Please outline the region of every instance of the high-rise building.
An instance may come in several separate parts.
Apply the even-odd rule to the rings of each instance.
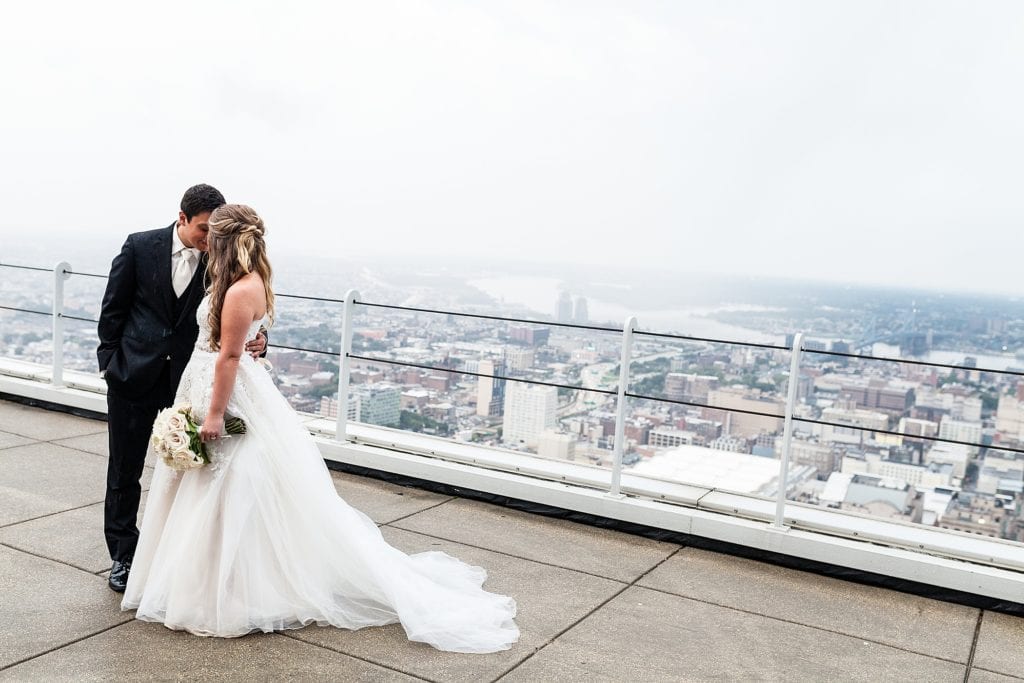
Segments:
[[[319,413],[322,417],[336,418],[338,414],[339,403],[337,398],[325,396],[321,398]],[[358,401],[349,399],[347,406],[348,410],[347,419],[351,421],[359,421],[359,408]]]
[[[656,448],[676,447],[681,445],[694,443],[696,435],[692,432],[674,429],[670,427],[658,427],[651,430],[648,436],[648,444]]]
[[[730,436],[722,436],[713,440],[706,445],[713,450],[726,451],[736,453],[749,453],[748,446],[746,439]]]
[[[556,303],[555,317],[558,322],[572,322],[573,318],[573,303],[571,295],[568,291],[562,291]]]
[[[908,483],[919,488],[949,487],[954,476],[954,465],[943,462],[931,462],[926,465],[918,465],[883,459],[882,454],[877,452],[848,452],[842,459],[841,472],[849,474],[863,473]]]
[[[714,376],[670,372],[665,375],[664,389],[666,398],[675,400],[698,401],[702,402],[707,400],[709,391],[717,386],[718,378]]]
[[[989,449],[981,462],[976,488],[978,492],[990,494],[1001,493],[1016,496],[1024,492],[1024,455],[1014,452]]]
[[[967,446],[943,442],[936,442],[924,455],[924,463],[932,463],[949,464],[953,466],[953,476],[960,479],[965,478],[967,465],[970,461],[970,451]]]
[[[951,419],[947,416],[943,416],[939,425],[939,437],[946,439],[974,444],[980,444],[982,441],[982,426],[980,422],[970,422]],[[978,448],[973,446],[967,446],[971,455],[978,453]]]
[[[996,428],[1004,440],[1024,441],[1024,395],[1024,380],[1017,385],[1017,395],[1004,394],[1000,396],[996,413]]]
[[[556,387],[531,385],[520,382],[511,382],[506,388],[505,394],[503,430],[502,441],[511,444],[522,444],[529,448],[536,448],[543,431],[556,427],[557,391]]]
[[[485,376],[479,377],[477,392],[477,401],[476,414],[480,416],[496,416],[502,414],[506,387],[506,381],[493,376],[505,376],[505,365],[503,361],[497,360],[481,359],[478,364],[478,372]]]
[[[888,430],[888,417],[886,413],[850,407],[853,401],[847,401],[835,407],[830,407],[823,410],[821,419],[832,424],[822,425],[820,439],[824,443],[862,444],[875,436],[871,430]],[[837,423],[850,426],[836,426]]]
[[[584,297],[580,296],[576,298],[573,319],[576,324],[587,324],[589,320],[588,312],[587,299]]]
[[[801,439],[792,439],[790,446],[790,462],[795,464],[808,466],[816,469],[818,479],[826,480],[832,472],[840,470],[841,464],[841,456],[839,451],[830,444]],[[778,438],[775,443],[776,457],[781,458],[783,441]]]
[[[511,341],[525,344],[530,346],[537,347],[547,344],[550,336],[550,328],[544,327],[510,326],[508,330],[509,338]]]
[[[915,393],[912,385],[895,380],[888,381],[875,378],[868,379],[860,378],[844,380],[841,386],[841,394],[849,397],[856,403],[857,407],[873,410],[879,410],[899,414],[903,413],[915,404]]]
[[[509,371],[524,371],[534,366],[535,352],[533,348],[511,347],[506,347],[504,351],[504,361]]]
[[[370,385],[361,385],[354,388],[349,401],[357,401],[357,420],[364,423],[385,426],[397,426],[400,421],[400,408],[401,394],[398,387],[385,384],[374,384]]]
[[[781,400],[764,397],[751,393],[745,387],[727,387],[709,391],[707,400],[709,405],[718,408],[784,415],[785,405]],[[729,426],[728,434],[732,436],[753,437],[763,432],[772,433],[781,431],[782,419],[738,412],[729,412],[725,410],[704,409],[705,416],[724,420]]]
[[[576,438],[572,435],[559,433],[553,430],[547,430],[540,435],[538,442],[538,455],[555,459],[566,460],[574,460]]]
[[[899,422],[898,431],[908,436],[931,437],[936,436],[938,432],[938,424],[932,421],[915,418],[901,418]]]
[[[951,418],[958,419],[968,422],[980,422],[982,414],[982,400],[978,397],[967,397],[954,402]]]

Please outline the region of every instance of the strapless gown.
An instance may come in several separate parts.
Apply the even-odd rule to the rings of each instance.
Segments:
[[[408,555],[387,544],[374,522],[339,498],[318,448],[263,367],[243,353],[227,412],[246,421],[248,433],[213,442],[210,464],[196,470],[175,471],[158,461],[148,497],[139,541],[121,608],[136,611],[136,618],[205,636],[237,637],[253,632],[300,628],[310,624],[353,629],[399,622],[409,638],[445,651],[483,653],[508,649],[519,637],[514,599],[484,591],[485,571],[439,551]],[[206,300],[196,312],[201,331],[177,393],[177,402],[190,401],[200,419],[210,404],[216,355],[209,343]],[[248,338],[256,337],[259,321],[253,323]]]

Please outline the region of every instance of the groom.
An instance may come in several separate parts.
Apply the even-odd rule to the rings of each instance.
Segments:
[[[199,184],[188,189],[183,196],[177,221],[166,228],[131,234],[112,263],[97,328],[100,342],[97,352],[99,368],[107,384],[109,452],[104,527],[107,546],[113,562],[108,584],[116,592],[124,592],[138,538],[137,516],[141,493],[140,481],[152,428],[157,412],[172,404],[179,382],[198,335],[196,312],[205,290],[207,239],[210,213],[225,203],[223,195],[211,185]],[[245,348],[256,356],[265,350],[266,337],[262,334]]]

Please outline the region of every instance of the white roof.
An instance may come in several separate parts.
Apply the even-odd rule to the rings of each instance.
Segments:
[[[853,473],[844,473],[835,471],[831,473],[826,483],[824,491],[820,494],[819,499],[823,501],[834,502],[838,503],[844,500],[853,477]]]
[[[757,493],[774,486],[779,474],[779,463],[777,459],[717,450],[691,445],[682,445],[653,456],[636,464],[631,471],[637,474],[682,482],[709,488],[718,488],[739,493]]]

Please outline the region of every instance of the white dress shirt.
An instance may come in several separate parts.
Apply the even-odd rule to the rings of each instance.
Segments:
[[[194,275],[199,262],[200,253],[198,249],[186,247],[178,235],[178,225],[172,231],[171,264],[172,283],[176,297],[180,297],[185,290]]]

